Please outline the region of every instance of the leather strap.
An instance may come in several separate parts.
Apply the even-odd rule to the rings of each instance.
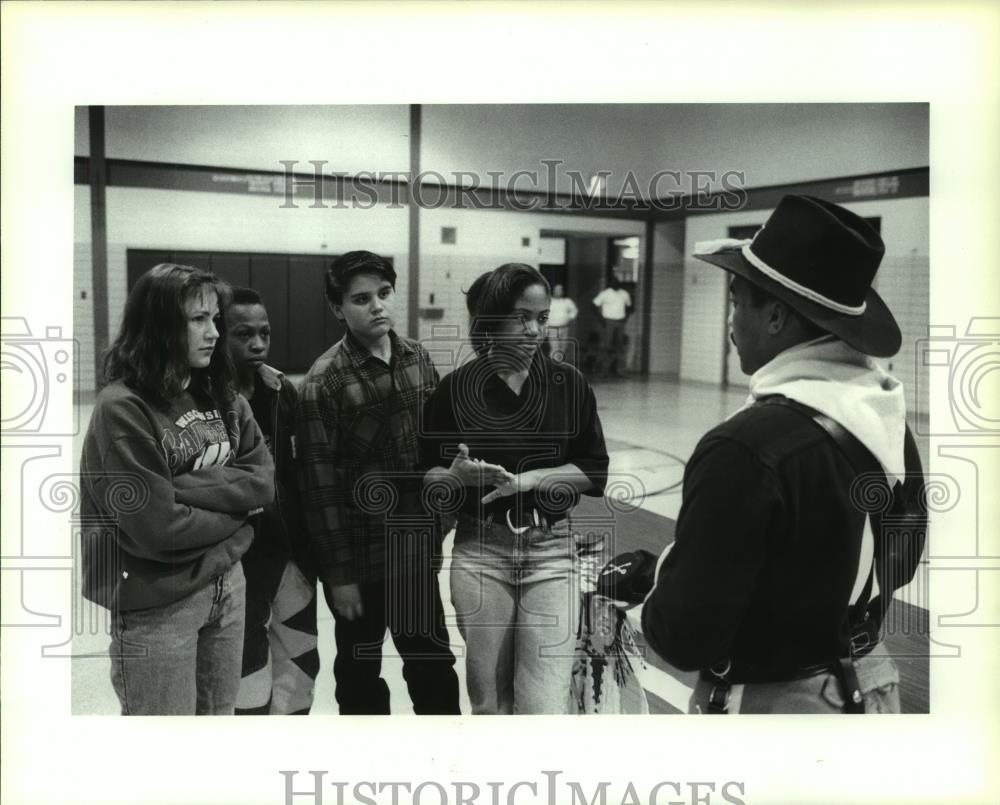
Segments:
[[[781,405],[796,410],[809,417],[827,433],[843,454],[855,472],[857,476],[867,475],[871,476],[884,475],[881,465],[871,452],[855,437],[830,417],[807,405],[783,396],[775,396],[762,399],[761,404]],[[867,608],[871,598],[875,567],[875,559],[874,555],[864,587],[851,608],[851,618],[852,634],[863,627],[868,618]],[[869,513],[873,535],[879,533],[880,523],[875,514]]]
[[[762,668],[735,665],[721,676],[709,670],[702,670],[699,675],[703,680],[716,683],[723,678],[730,684],[754,684],[784,682],[804,679],[824,673],[836,673],[831,662],[825,662],[808,665],[782,668]],[[856,637],[860,638],[857,651],[851,651],[851,658],[857,659],[870,653],[877,643],[877,631],[874,641],[868,640],[869,633],[863,630]]]
[[[838,680],[845,703],[843,712],[849,714],[864,713],[864,699],[852,658],[868,653],[878,640],[881,617],[874,622],[869,619],[868,606],[873,586],[875,564],[874,555],[867,579],[858,599],[850,609],[849,619],[852,633],[848,656],[838,658],[831,663],[791,669],[783,672],[770,672],[758,676],[749,671],[734,673],[728,665],[724,674],[713,673],[705,674],[705,678],[715,683],[710,692],[707,710],[710,714],[727,714],[732,683],[738,678],[741,683],[790,681],[832,671]],[[777,395],[759,400],[757,404],[781,405],[795,410],[811,419],[827,433],[843,454],[857,475],[882,473],[881,465],[864,445],[833,419],[811,407],[786,397]],[[874,514],[869,514],[873,535],[878,533],[879,524]]]
[[[852,657],[838,659],[834,666],[834,671],[840,683],[841,690],[845,703],[843,710],[844,714],[863,714],[865,710],[863,696]]]

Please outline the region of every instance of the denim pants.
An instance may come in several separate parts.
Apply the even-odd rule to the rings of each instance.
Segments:
[[[466,645],[467,682],[473,714],[566,714],[575,653],[580,604],[579,582],[575,569],[575,547],[567,519],[547,527],[532,527],[518,535],[504,523],[483,521],[462,514],[458,520],[451,569],[451,591],[459,628]]]
[[[238,561],[230,570],[212,580],[202,588],[171,604],[140,610],[113,612],[114,629],[110,648],[112,683],[120,702],[123,715],[233,715],[240,679],[245,613],[245,578]]]

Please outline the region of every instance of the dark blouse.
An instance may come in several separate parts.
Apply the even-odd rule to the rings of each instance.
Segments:
[[[539,351],[533,360],[527,378],[519,394],[515,394],[497,373],[497,360],[484,354],[447,375],[427,400],[420,430],[420,459],[423,470],[436,466],[449,467],[460,443],[467,444],[471,458],[500,465],[512,473],[575,464],[594,484],[585,494],[602,495],[607,479],[608,457],[593,390],[576,368],[553,362]],[[552,521],[560,519],[578,502],[579,494],[555,482],[546,495],[533,491],[499,499],[484,506],[480,498],[490,490],[465,489],[459,496],[445,495],[439,498],[439,508],[458,510],[481,518],[491,514],[502,519],[510,509],[513,522],[524,525],[531,521],[533,507]]]

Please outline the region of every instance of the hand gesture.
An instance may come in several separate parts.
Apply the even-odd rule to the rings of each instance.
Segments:
[[[467,444],[458,444],[458,452],[448,469],[463,485],[476,487],[491,486],[497,486],[511,480],[514,476],[499,465],[490,464],[477,459],[470,459]]]
[[[520,493],[530,491],[536,488],[537,484],[537,476],[531,472],[526,472],[515,475],[508,474],[508,479],[496,484],[496,488],[484,496],[481,501],[483,504],[487,504],[502,497],[508,497]]]

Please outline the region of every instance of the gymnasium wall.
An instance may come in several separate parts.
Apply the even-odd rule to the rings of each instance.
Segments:
[[[312,209],[302,203],[295,209],[280,209],[280,197],[151,189],[108,187],[107,192],[108,284],[109,331],[112,338],[117,331],[127,292],[126,253],[128,248],[177,249],[196,251],[267,252],[314,254],[336,254],[361,247],[392,257],[398,273],[397,292],[400,297],[397,326],[401,332],[407,332],[408,250],[408,210],[379,206],[368,210]],[[75,336],[80,342],[82,390],[94,390],[93,341],[89,212],[89,187],[76,187],[75,288]],[[87,292],[87,300],[80,299],[81,292]]]
[[[654,228],[652,305],[649,325],[650,331],[650,353],[649,362],[650,372],[675,377],[680,375],[682,348],[682,331],[684,303],[684,265],[685,221],[658,223]]]
[[[744,170],[750,186],[927,165],[927,104],[798,104],[550,105],[427,105],[422,108],[421,165],[424,170],[469,171],[539,169],[539,159],[556,158],[585,174],[602,169],[613,170],[609,191],[629,168],[645,179],[659,169],[695,168]],[[326,160],[325,172],[404,171],[409,167],[409,107],[391,106],[105,107],[107,158],[276,171],[282,159],[297,160],[297,171],[310,171],[309,159]],[[393,256],[399,275],[399,330],[408,330],[409,210],[377,206],[371,209],[281,209],[279,196],[107,187],[109,326],[113,337],[125,299],[125,250],[136,248],[324,254],[362,247]],[[689,258],[694,241],[723,235],[729,225],[760,224],[766,211],[698,216],[655,226],[650,319],[650,371],[715,384],[733,373],[725,367],[725,278]],[[464,290],[476,275],[503,262],[517,260],[537,264],[540,232],[548,228],[605,236],[644,234],[641,222],[498,211],[423,209],[420,213],[419,335],[427,338],[438,325],[465,334]],[[911,344],[927,325],[927,198],[858,203],[851,207],[880,215],[889,250],[878,283],[904,326],[904,352],[891,364],[910,388],[916,371]],[[89,189],[78,185],[76,194],[74,272],[75,330],[80,343],[82,389],[94,388]],[[88,108],[77,108],[75,154],[89,155]],[[455,228],[455,243],[442,242],[443,227]],[[733,136],[739,130],[754,130],[753,138]]]
[[[294,209],[281,209],[281,197],[120,187],[107,187],[108,291],[109,332],[115,337],[127,293],[126,254],[128,249],[182,249],[188,251],[268,252],[334,255],[354,249],[366,249],[392,257],[397,271],[397,331],[408,333],[409,239],[409,210],[380,204],[370,209],[311,209],[302,202]],[[435,325],[443,325],[463,339],[468,334],[464,292],[476,276],[503,263],[517,261],[538,265],[541,229],[567,226],[566,216],[512,212],[439,209],[420,212],[420,309],[440,308],[441,318],[419,320],[418,337],[430,339]],[[74,334],[80,344],[81,390],[95,389],[89,187],[77,185],[74,248]],[[619,235],[642,234],[642,223],[595,218],[573,218],[572,231]],[[455,243],[442,243],[442,227],[455,228]]]

